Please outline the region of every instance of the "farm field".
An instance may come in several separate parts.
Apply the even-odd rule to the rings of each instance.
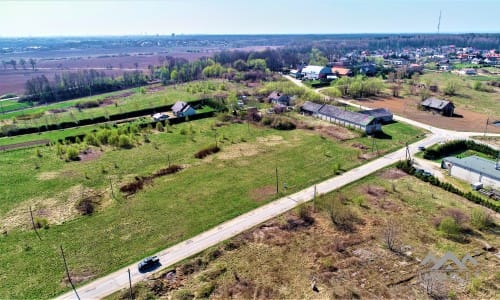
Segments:
[[[3,114],[6,112],[7,112],[20,109],[29,107],[29,104],[12,100],[0,100],[0,113]]]
[[[308,203],[172,267],[133,287],[134,298],[167,298],[171,299],[202,298],[277,298],[295,299],[316,298],[398,298],[405,295],[411,298],[426,299],[430,297],[492,299],[498,295],[499,259],[491,252],[483,250],[484,242],[498,248],[498,214],[489,214],[497,224],[481,230],[471,217],[474,213],[487,212],[471,202],[421,181],[394,168],[387,168],[337,191],[317,198],[314,203]],[[433,284],[426,280],[420,263],[430,252],[440,259],[449,250],[460,259],[467,254],[473,254],[479,265],[467,264],[466,274],[459,274],[463,280],[448,280]],[[445,217],[454,215],[463,231],[453,237],[445,233],[442,228],[435,225],[442,223]],[[395,248],[402,252],[391,251],[386,244],[388,232],[394,233]],[[112,294],[106,299],[126,299],[130,293],[128,289]],[[339,210],[349,219],[339,219]],[[340,224],[349,224],[348,230]]]
[[[373,144],[371,139],[345,129],[326,124],[316,130],[279,131],[255,125],[223,123],[214,119],[205,119],[172,126],[167,132],[150,134],[147,142],[142,142],[131,149],[119,150],[109,146],[93,147],[80,161],[66,162],[57,155],[56,146],[14,150],[1,153],[0,180],[5,187],[0,198],[1,227],[4,234],[0,238],[1,264],[9,266],[1,275],[0,298],[45,298],[54,296],[68,289],[58,247],[63,244],[74,282],[79,283],[101,276],[158,250],[186,239],[233,217],[257,207],[284,194],[293,192],[361,164],[367,159],[375,156],[367,146]],[[407,141],[414,141],[423,136],[423,132],[395,122],[383,130],[393,139],[377,140],[379,154],[398,148]],[[166,167],[170,163],[184,167],[181,172],[155,179],[142,190],[131,196],[124,196],[118,189],[138,176],[146,176]],[[201,160],[194,158],[194,153],[213,143],[216,139],[222,151]],[[94,196],[96,207],[92,215],[83,216],[77,208],[81,199]],[[39,230],[42,241],[30,230],[31,224],[28,213],[31,206],[38,221],[48,223],[48,228]],[[351,139],[339,140],[327,132],[337,132]],[[280,193],[276,195],[275,176],[278,167]],[[43,280],[45,285],[35,284]]]

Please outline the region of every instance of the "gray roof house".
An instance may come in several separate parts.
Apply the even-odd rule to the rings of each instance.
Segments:
[[[183,117],[196,114],[196,110],[190,106],[190,105],[185,102],[181,101],[177,101],[172,107],[172,111],[175,116],[178,117]]]
[[[385,108],[379,108],[375,109],[359,111],[359,113],[374,117],[377,120],[382,123],[389,123],[393,121],[393,113],[389,110]]]
[[[335,106],[324,104],[324,105],[308,102],[306,102],[301,108],[302,112],[309,114],[330,122],[360,130],[368,134],[370,134],[381,131],[381,123],[372,116],[344,110]]]
[[[444,116],[453,116],[454,110],[455,107],[453,103],[449,101],[431,97],[432,98],[428,98],[421,102],[421,105],[424,109],[429,110],[440,113]]]
[[[290,96],[286,95],[276,91],[273,91],[268,97],[270,103],[279,104],[286,105],[284,106],[289,106],[291,101]]]
[[[472,184],[473,183],[481,182],[486,186],[490,186],[496,188],[500,188],[500,165],[494,161],[476,156],[470,156],[465,158],[447,157],[442,160],[441,168],[447,169],[451,176],[464,180]]]

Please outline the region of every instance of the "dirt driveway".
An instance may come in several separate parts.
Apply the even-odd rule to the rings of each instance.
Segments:
[[[437,127],[447,129],[459,131],[484,132],[486,123],[488,116],[479,113],[467,111],[459,108],[454,109],[456,114],[461,117],[446,117],[426,111],[421,111],[417,109],[419,101],[415,99],[387,97],[374,97],[374,98],[351,101],[354,103],[373,108],[386,108],[390,110],[395,114],[417,121]],[[494,133],[500,133],[500,127],[492,125],[488,125],[487,132]],[[490,117],[490,122],[494,119]]]

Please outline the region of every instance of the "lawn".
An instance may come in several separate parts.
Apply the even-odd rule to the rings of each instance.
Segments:
[[[0,100],[0,112],[2,115],[10,111],[17,110],[23,108],[29,107],[30,106],[28,103],[20,102],[13,100]]]
[[[282,185],[287,184],[286,193],[292,193],[332,176],[339,167],[345,171],[363,163],[359,156],[363,151],[347,143],[324,138],[315,132],[307,130],[281,131],[244,124],[231,124],[214,128],[215,119],[205,119],[177,125],[169,132],[150,135],[150,142],[124,151],[103,147],[103,153],[91,160],[67,163],[56,156],[55,146],[9,151],[0,154],[0,180],[4,188],[0,198],[1,227],[8,232],[0,238],[0,264],[6,267],[0,275],[0,298],[45,298],[54,296],[69,288],[64,282],[64,272],[58,248],[62,244],[75,282],[82,282],[101,276],[159,250],[186,239],[227,220],[259,206],[285,193]],[[180,173],[158,178],[141,192],[126,198],[118,192],[118,186],[134,181],[134,177],[148,175],[166,166],[169,162],[185,167]],[[404,125],[393,124],[385,129],[394,139],[381,141],[377,146],[382,152],[399,147],[401,140],[407,141],[423,134],[417,130],[404,129]],[[97,211],[91,216],[79,216],[74,207],[76,202],[91,191],[103,194]],[[34,233],[30,231],[29,206],[33,206],[34,215],[49,220],[50,228],[40,230],[43,241],[38,241]],[[215,138],[222,148],[221,152],[201,160],[192,157],[197,151],[215,142]],[[280,195],[275,194],[275,171],[278,167]],[[370,144],[369,138],[360,138],[355,142]],[[110,184],[116,197],[111,197]]]

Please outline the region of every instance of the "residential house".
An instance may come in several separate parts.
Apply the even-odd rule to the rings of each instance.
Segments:
[[[439,68],[440,71],[449,71],[451,70],[451,66],[446,64],[447,65],[440,65]]]
[[[375,109],[359,111],[359,113],[374,117],[376,122],[383,123],[389,123],[393,122],[393,113],[389,110],[385,108],[379,108]]]
[[[290,106],[291,102],[291,100],[290,96],[280,93],[281,92],[273,91],[268,97],[269,102],[272,103],[277,104],[281,104],[285,106]]]
[[[381,123],[377,121],[374,117],[355,112],[348,111],[338,107],[326,104],[323,105],[307,101],[301,108],[301,112],[304,114],[311,115],[318,118],[347,127],[351,127],[362,131],[368,134],[372,134],[381,131]]]
[[[321,66],[308,65],[303,68],[302,67],[301,73],[303,74],[303,78],[308,79],[314,80],[321,79],[326,79],[328,75],[332,75],[333,74],[330,68]]]
[[[185,102],[181,101],[177,101],[172,107],[172,110],[173,114],[177,117],[183,117],[192,115],[196,114],[196,110],[190,106],[190,105]]]
[[[377,68],[375,64],[371,63],[369,64],[365,64],[360,67],[359,72],[361,74],[368,76],[375,76],[377,72]]]
[[[331,70],[332,74],[336,75],[338,77],[348,76],[352,76],[353,74],[352,70],[348,69],[349,68],[339,67],[332,67]]]
[[[485,186],[488,186],[496,188],[500,188],[500,166],[498,162],[496,164],[494,161],[476,156],[471,156],[463,158],[449,157],[444,158],[441,164],[442,168],[447,169],[450,176],[452,176],[466,181],[472,184],[480,182]]]
[[[445,100],[439,99],[432,97],[430,97],[421,102],[421,105],[424,109],[439,113],[444,116],[453,116],[455,106],[452,102]]]

